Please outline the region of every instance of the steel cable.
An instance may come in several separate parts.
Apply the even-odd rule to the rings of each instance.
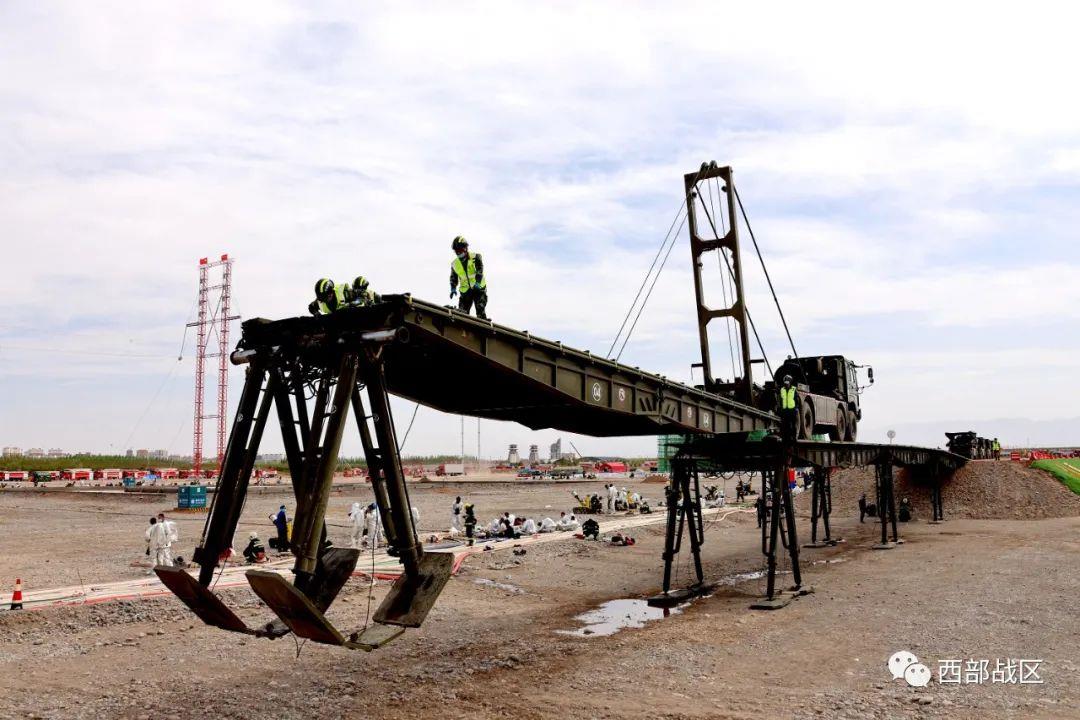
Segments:
[[[740,212],[746,225],[754,246],[770,290],[779,314],[795,359],[799,357],[794,345],[792,337],[773,285],[765,264],[759,247],[737,189],[731,186],[739,206]]]

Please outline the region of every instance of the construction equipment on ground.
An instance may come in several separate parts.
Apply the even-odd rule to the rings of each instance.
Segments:
[[[841,466],[875,464],[883,547],[893,547],[898,538],[892,489],[892,466],[906,464],[937,478],[966,459],[937,449],[851,443],[859,417],[856,367],[841,356],[797,357],[772,372],[767,357],[750,360],[749,330],[757,337],[743,294],[734,185],[731,169],[711,163],[686,176],[686,197],[702,353],[703,385],[692,386],[406,295],[382,295],[380,302],[324,315],[247,321],[232,361],[248,368],[212,506],[194,559],[201,565],[197,580],[178,568],[155,568],[160,579],[207,624],[270,639],[288,634],[346,648],[372,650],[422,623],[451,574],[452,555],[424,548],[414,528],[389,398],[393,394],[446,412],[594,436],[667,435],[684,438],[671,458],[672,478],[667,489],[663,592],[655,601],[663,605],[707,590],[699,551],[704,538],[698,468],[760,473],[769,505],[761,542],[769,568],[767,608],[787,602],[775,589],[778,542],[790,551],[795,594],[802,593],[794,512],[786,475],[796,463],[812,466],[816,475]],[[295,579],[291,585],[281,575],[251,569],[247,575],[251,587],[278,617],[262,626],[251,628],[210,591],[215,573],[232,541],[270,410],[276,409],[296,502],[292,545]],[[357,564],[359,550],[333,548],[327,540],[324,520],[339,449],[351,414],[362,443],[386,538],[399,554],[404,571],[374,614],[373,622],[348,634],[335,628],[324,614]],[[774,381],[782,370],[798,376],[799,394],[809,413],[803,436],[827,426],[837,442],[780,441],[773,387],[754,385],[750,366],[764,362]],[[714,379],[706,324],[717,317],[736,323],[738,340],[732,344],[732,380]],[[700,256],[718,250],[730,303],[716,310],[705,306]],[[672,565],[688,532],[696,580],[690,587],[672,593]],[[727,219],[704,204],[700,187],[713,180],[727,203]],[[825,495],[814,511],[814,535],[820,514],[828,543],[829,485],[822,483]],[[708,217],[713,237],[700,237],[696,215],[699,203]]]

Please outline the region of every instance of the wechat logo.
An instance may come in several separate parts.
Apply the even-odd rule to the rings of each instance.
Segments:
[[[931,676],[931,671],[926,665],[922,664],[914,654],[905,650],[894,652],[886,664],[893,680],[903,678],[911,687],[924,687],[929,683]]]

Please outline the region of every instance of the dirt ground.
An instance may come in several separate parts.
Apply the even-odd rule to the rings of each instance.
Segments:
[[[469,557],[423,626],[373,654],[283,640],[259,640],[206,627],[173,598],[0,614],[0,718],[543,718],[753,718],[1080,717],[1080,622],[1076,618],[1076,568],[1080,566],[1080,515],[1032,520],[962,519],[962,506],[943,526],[914,522],[900,526],[907,543],[890,551],[872,551],[876,527],[859,524],[851,499],[834,503],[834,527],[847,541],[834,548],[802,551],[804,581],[817,591],[776,612],[752,611],[748,604],[764,590],[760,578],[737,582],[736,575],[761,569],[760,538],[750,513],[711,523],[706,530],[705,574],[731,583],[669,617],[607,636],[562,634],[582,626],[574,617],[612,599],[643,597],[657,591],[661,578],[662,525],[636,532],[637,546],[620,547],[575,540],[531,547],[524,558],[501,552]],[[126,497],[25,494],[0,494],[0,583],[18,575],[38,587],[139,577],[143,529],[150,514],[170,504]],[[484,521],[502,511],[556,515],[572,503],[567,485],[465,486]],[[940,660],[1041,658],[1041,685],[936,683]],[[444,526],[457,486],[416,485],[410,490],[426,531]],[[338,626],[350,630],[363,625],[369,609],[368,583],[354,578],[327,614]],[[910,650],[935,673],[926,689],[890,679],[885,661],[897,650]],[[271,529],[266,518],[286,495],[251,496],[239,531]],[[246,588],[221,593],[252,624],[271,615]],[[342,493],[330,505],[331,538],[344,542],[346,510],[363,496]],[[187,555],[201,528],[202,516],[177,516]],[[855,493],[856,474],[835,477],[836,494]],[[959,478],[953,496],[963,498],[974,478]],[[1030,493],[1045,492],[1041,474],[1030,480]],[[1012,473],[1000,462],[978,474]],[[690,580],[686,561],[676,572],[680,585]],[[639,484],[640,492],[657,497],[661,486]],[[389,585],[375,584],[373,607]],[[799,532],[808,536],[806,517],[800,516]]]

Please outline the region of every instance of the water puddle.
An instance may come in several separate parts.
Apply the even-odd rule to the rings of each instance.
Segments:
[[[524,594],[525,591],[520,587],[507,583],[503,583],[483,578],[478,578],[473,581],[476,584],[497,589],[514,594]]]
[[[718,585],[725,586],[734,586],[748,581],[761,579],[767,577],[767,572],[763,570],[754,571],[734,574],[722,577],[717,582]],[[776,576],[780,575],[791,574],[791,570],[776,570]]]
[[[603,603],[600,607],[577,616],[573,619],[585,625],[575,630],[557,630],[557,633],[581,637],[588,636],[610,636],[625,628],[641,628],[647,623],[667,617],[673,614],[680,614],[689,603],[670,608],[651,608],[644,599],[618,599]]]

